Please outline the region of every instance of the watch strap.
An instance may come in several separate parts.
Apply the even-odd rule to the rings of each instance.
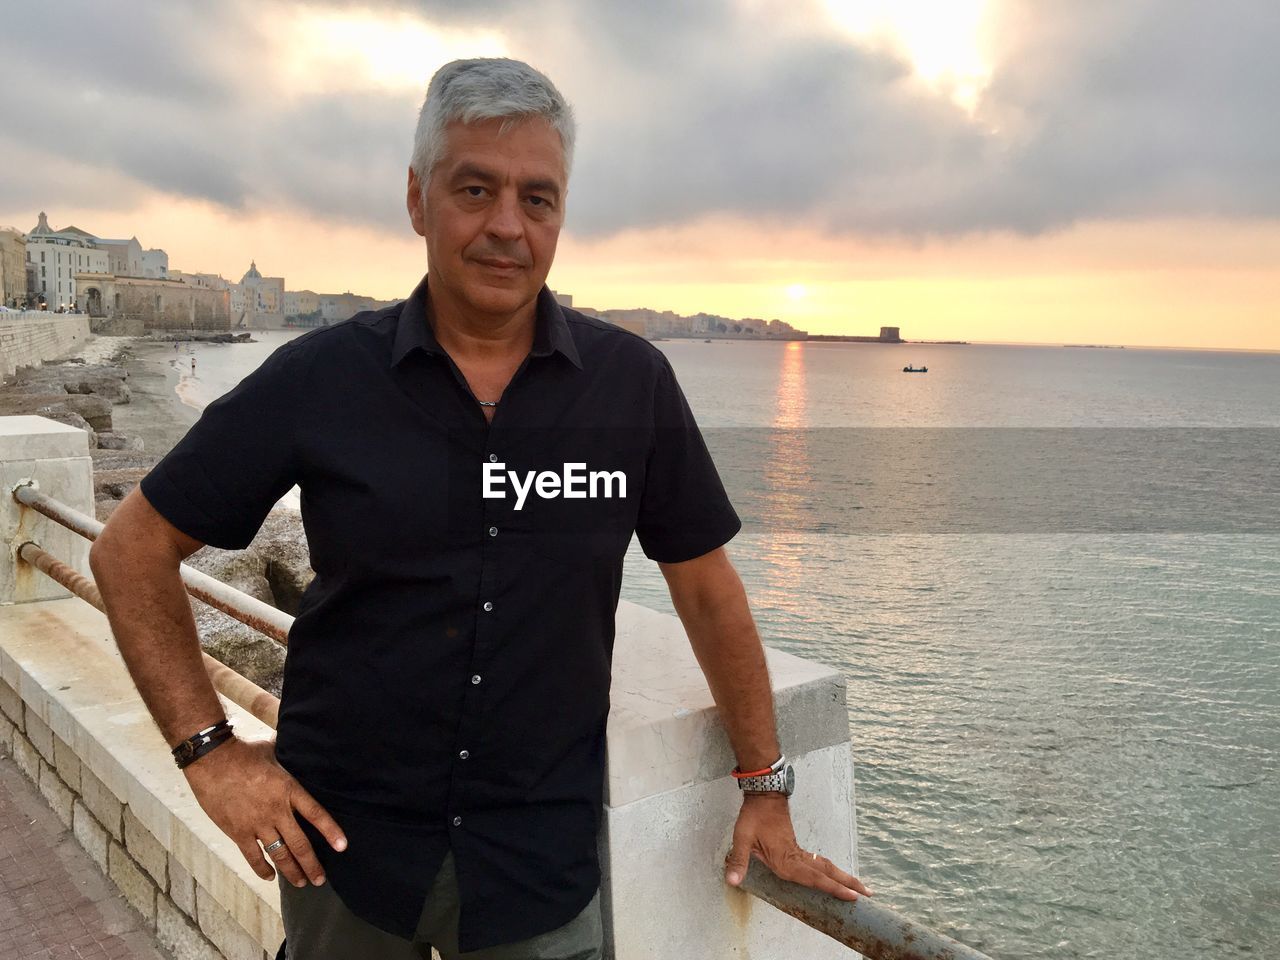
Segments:
[[[786,792],[786,779],[784,771],[787,762],[785,755],[781,755],[770,767],[760,770],[748,772],[742,772],[736,767],[732,773],[742,791],[754,793],[759,792]]]

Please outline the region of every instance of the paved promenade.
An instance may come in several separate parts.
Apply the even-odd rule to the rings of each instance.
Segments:
[[[0,957],[4,960],[171,960],[170,955],[159,947],[138,916],[103,875],[6,751],[0,746]]]

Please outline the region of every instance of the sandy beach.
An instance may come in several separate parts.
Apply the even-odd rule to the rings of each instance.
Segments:
[[[158,458],[167,453],[199,418],[199,411],[181,401],[176,391],[181,375],[172,363],[173,351],[171,344],[134,338],[108,338],[127,340],[130,355],[122,364],[129,373],[128,382],[133,395],[130,403],[118,405],[113,409],[113,421],[117,432],[144,440],[144,452]]]

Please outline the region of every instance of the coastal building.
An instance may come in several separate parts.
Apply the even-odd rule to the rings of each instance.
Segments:
[[[163,278],[167,276],[169,267],[168,255],[164,250],[156,248],[143,251],[142,259],[143,271],[143,276]]]
[[[234,325],[250,328],[264,329],[282,327],[284,316],[285,282],[283,277],[264,277],[256,266],[256,261],[251,261],[251,265],[238,284],[230,285],[230,309],[235,316]]]
[[[756,318],[735,319],[703,313],[685,317],[670,311],[658,311],[646,308],[598,310],[585,307],[578,307],[579,312],[625,328],[649,338],[714,337],[735,337],[769,339],[806,339],[807,333],[781,321]]]
[[[611,318],[607,321],[615,325],[644,337],[648,335],[647,330],[647,326],[644,321],[625,317],[620,317],[616,318]]]
[[[194,287],[224,291],[229,291],[231,284],[220,275],[204,273],[190,273],[176,269],[168,271],[168,278],[182,282]]]
[[[56,231],[49,226],[46,213],[40,212],[36,226],[26,235],[26,259],[36,267],[35,282],[28,290],[28,294],[41,300],[51,309],[70,306],[77,302],[77,274],[104,274],[109,272],[108,254],[93,235],[73,226]]]
[[[303,290],[299,291],[286,291],[284,297],[284,314],[286,318],[308,317],[319,314],[320,308],[320,295],[311,290]]]
[[[379,300],[375,298],[353,294],[348,291],[341,294],[319,294],[321,315],[325,323],[333,323],[347,319],[359,312],[379,309],[396,301]]]
[[[900,328],[896,326],[881,326],[879,340],[883,342],[898,343],[902,342],[900,334]]]
[[[99,246],[108,252],[109,259],[108,270],[118,276],[127,276],[165,278],[168,274],[168,255],[162,248],[144,249],[135,236],[128,239],[95,238]]]
[[[13,308],[26,302],[27,295],[26,236],[13,227],[0,227],[0,304]]]
[[[128,239],[99,239],[98,245],[108,253],[108,272],[117,276],[144,276],[142,259],[143,249],[136,237]]]
[[[76,276],[80,292],[79,307],[90,315],[91,332],[108,335],[135,335],[155,330],[177,330],[226,331],[233,327],[229,291],[197,286],[175,279],[81,273]]]
[[[648,308],[628,309],[615,309],[600,311],[579,308],[584,312],[647,337],[688,336],[690,332],[688,320],[670,311],[660,312]]]

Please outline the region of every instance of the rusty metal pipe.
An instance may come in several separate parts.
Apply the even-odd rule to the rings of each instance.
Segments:
[[[33,541],[27,541],[22,544],[17,551],[18,556],[105,614],[105,606],[98,589],[94,582],[69,565],[54,557]]]
[[[270,605],[223,583],[185,564],[180,564],[180,574],[188,592],[193,596],[285,646],[294,618]],[[12,490],[14,499],[90,540],[97,540],[104,526],[101,522],[47,496],[29,484],[20,484]]]
[[[216,690],[275,730],[279,709],[279,699],[211,656],[201,651],[204,665]],[[50,554],[36,543],[29,540],[20,546],[17,553],[20,558],[38,569],[105,614],[106,610],[99,591],[93,581]]]
[[[877,903],[874,897],[862,896],[852,902],[837,899],[826,893],[779,878],[761,862],[753,858],[741,885],[741,889],[873,960],[991,960],[986,955]]]

